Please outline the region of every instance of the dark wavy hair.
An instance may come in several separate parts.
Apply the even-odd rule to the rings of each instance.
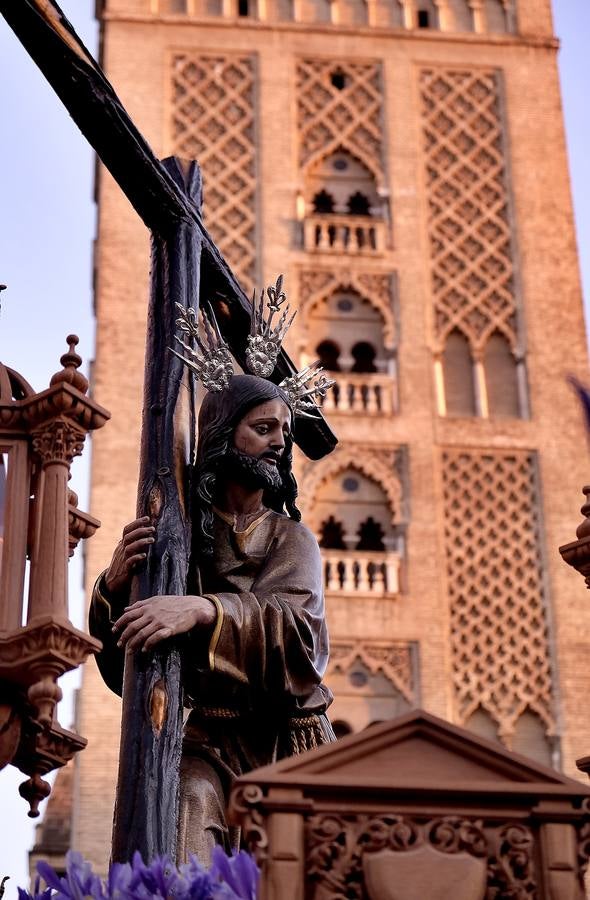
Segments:
[[[200,558],[210,557],[213,551],[213,507],[219,480],[219,472],[224,458],[233,444],[233,434],[238,423],[253,407],[273,399],[281,399],[289,406],[288,397],[279,387],[264,379],[249,375],[238,375],[232,377],[229,389],[216,393],[209,392],[204,398],[199,414],[199,428],[197,454],[197,477],[194,487],[193,510],[193,554],[197,563]],[[292,456],[293,440],[290,433],[286,439],[285,448],[279,462],[278,469],[281,479],[281,487],[277,490],[267,490],[264,494],[264,504],[277,512],[285,512],[293,519],[299,522],[301,515],[295,504],[298,491],[296,481],[292,471]]]

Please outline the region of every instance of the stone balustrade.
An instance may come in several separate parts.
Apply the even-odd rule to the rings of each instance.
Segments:
[[[355,551],[322,549],[325,591],[331,593],[382,597],[399,593],[399,577],[401,560],[398,553],[389,551]]]
[[[328,392],[322,403],[324,411],[351,414],[382,415],[390,415],[396,413],[396,383],[393,375],[378,373],[340,373],[328,373],[336,382],[332,389]]]
[[[329,214],[313,214],[304,219],[304,249],[308,252],[323,252],[336,254],[377,255],[384,253],[386,249],[386,226],[384,220],[376,217]]]

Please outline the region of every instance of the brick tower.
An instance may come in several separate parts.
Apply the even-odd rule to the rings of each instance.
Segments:
[[[341,442],[334,454],[317,463],[298,460],[301,509],[323,547],[332,654],[328,681],[337,695],[331,715],[340,734],[419,706],[573,774],[575,757],[590,753],[590,727],[586,709],[590,610],[577,576],[560,561],[556,547],[572,537],[581,486],[587,480],[585,435],[577,404],[564,376],[586,373],[586,353],[550,0],[102,0],[102,62],[117,91],[158,154],[198,158],[204,171],[206,223],[247,290],[285,273],[288,293],[301,312],[289,350],[302,363],[319,356],[338,382],[325,410]],[[97,343],[94,385],[96,400],[113,411],[113,423],[93,439],[92,511],[104,524],[86,552],[88,590],[107,562],[124,523],[134,517],[149,254],[146,230],[108,173],[98,170],[99,221],[96,254]],[[91,661],[85,669],[77,725],[90,744],[76,761],[72,844],[103,869],[108,858],[121,703],[108,693]]]

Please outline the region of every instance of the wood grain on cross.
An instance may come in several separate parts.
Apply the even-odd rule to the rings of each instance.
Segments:
[[[53,0],[0,0],[0,11],[63,102],[71,116],[152,233],[152,282],[148,315],[142,439],[137,515],[149,514],[157,523],[157,539],[150,551],[146,570],[134,580],[132,599],[185,592],[191,539],[187,494],[195,433],[194,406],[188,393],[181,390],[183,364],[167,351],[174,344],[175,302],[198,309],[199,292],[213,302],[222,332],[236,358],[243,368],[251,305],[203,224],[201,213],[201,189],[199,167],[173,158],[160,163],[132,121],[102,71]],[[113,837],[113,859],[127,861],[137,849],[146,860],[159,853],[175,857],[178,796],[178,773],[182,736],[182,695],[179,651],[173,649],[145,655],[126,654],[120,763]],[[336,439],[321,416],[298,423],[295,440],[306,455],[316,460],[334,448]],[[278,382],[297,370],[283,350],[272,378]]]

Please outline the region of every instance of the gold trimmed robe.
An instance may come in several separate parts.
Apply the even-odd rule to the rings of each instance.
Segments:
[[[242,532],[235,531],[232,518],[216,509],[214,524],[214,554],[201,570],[203,590],[217,608],[217,621],[208,643],[196,630],[183,640],[183,674],[186,706],[192,708],[185,729],[181,786],[181,818],[179,830],[179,860],[192,851],[205,860],[213,843],[236,844],[221,814],[233,776],[335,739],[325,713],[332,695],[322,682],[328,659],[328,641],[325,617],[321,558],[317,541],[306,526],[268,509]],[[104,641],[104,648],[97,660],[106,683],[120,694],[123,656],[111,634],[112,620],[121,614],[125,601],[105,596],[104,579],[99,579],[93,593],[90,614],[90,632]],[[201,832],[207,837],[203,845]]]

